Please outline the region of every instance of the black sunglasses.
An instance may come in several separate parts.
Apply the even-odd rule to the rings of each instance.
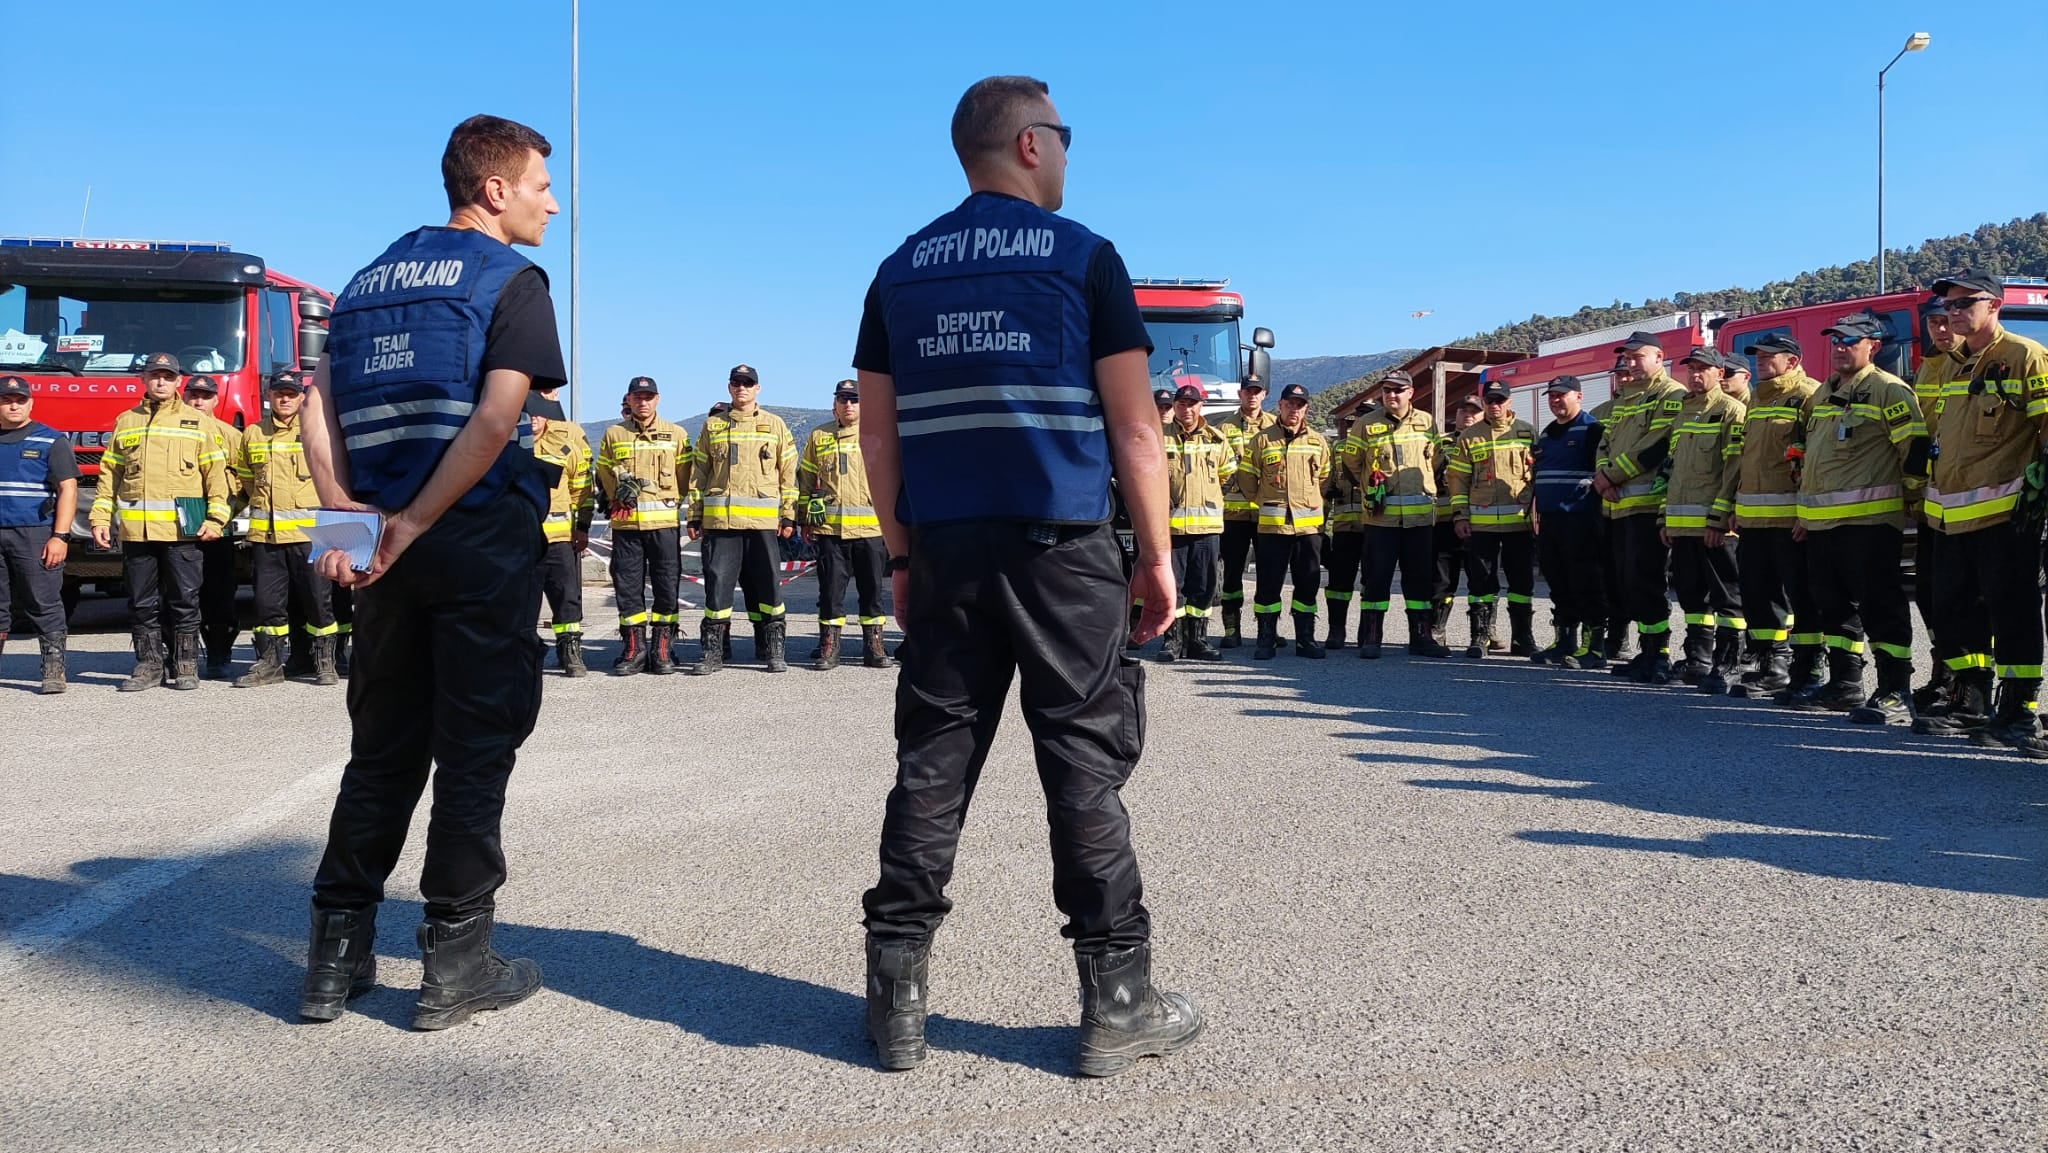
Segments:
[[[1055,130],[1061,142],[1063,151],[1070,149],[1073,132],[1071,126],[1060,124],[1040,122],[1026,125],[1019,133],[1038,128],[1045,128]]]
[[[1939,306],[1944,312],[1953,314],[1965,312],[1978,303],[1992,302],[2000,299],[1996,297],[1986,296],[1973,296],[1971,297],[1942,301]]]

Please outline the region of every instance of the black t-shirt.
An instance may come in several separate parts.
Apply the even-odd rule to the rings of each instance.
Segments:
[[[63,481],[79,479],[80,475],[76,463],[71,441],[66,434],[58,431],[55,435],[56,443],[49,447],[47,456],[48,468],[46,484],[53,489]],[[0,445],[12,445],[22,443],[36,423],[32,420],[19,428],[11,430],[0,430]]]
[[[501,290],[489,325],[481,366],[483,372],[499,369],[521,372],[531,376],[533,390],[540,391],[566,384],[567,377],[553,308],[544,274],[537,268],[527,268],[514,275]]]
[[[1124,262],[1111,243],[1104,241],[1092,256],[1086,274],[1084,291],[1087,302],[1090,337],[1091,362],[1139,347],[1151,353],[1153,346],[1135,300],[1135,294]],[[887,374],[893,373],[888,337],[877,281],[872,282],[866,296],[853,361],[856,370]]]

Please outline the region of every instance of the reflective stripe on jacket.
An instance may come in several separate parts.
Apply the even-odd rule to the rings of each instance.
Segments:
[[[118,517],[121,538],[136,541],[176,541],[197,536],[179,531],[178,500],[203,500],[205,521],[224,531],[230,518],[227,456],[205,425],[211,418],[174,398],[161,402],[148,401],[118,416],[100,461],[100,477],[88,520],[92,528],[111,527]]]
[[[824,522],[810,527],[819,534],[853,540],[880,537],[879,517],[873,507],[859,440],[858,424],[842,425],[835,423],[811,431],[797,466],[798,499],[806,503],[816,500],[824,502]]]
[[[1945,533],[1962,533],[2010,521],[2023,495],[2025,469],[2041,457],[2048,416],[2048,348],[1999,328],[1965,377],[1953,379],[1944,387],[1943,404],[1935,438],[1939,446],[1924,506],[1927,523]]]
[[[1922,478],[1906,476],[1905,465],[1911,441],[1927,435],[1911,385],[1872,365],[1845,380],[1832,380],[1816,394],[1808,428],[1798,507],[1799,523],[1810,532],[1845,525],[1872,524],[1903,525],[1909,488],[1917,501]]]
[[[1448,445],[1448,461],[1445,474],[1453,522],[1465,522],[1477,532],[1523,532],[1531,530],[1530,510],[1534,495],[1534,427],[1508,413],[1499,422],[1481,420],[1457,432]]]
[[[606,429],[593,456],[594,478],[614,530],[644,531],[678,526],[682,513],[683,495],[690,483],[691,447],[687,432],[677,425],[657,417],[642,426],[630,416]],[[620,479],[631,477],[626,489],[636,491],[621,492]]]

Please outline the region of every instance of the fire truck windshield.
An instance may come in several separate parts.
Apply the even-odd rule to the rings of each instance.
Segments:
[[[234,372],[243,366],[245,342],[243,293],[238,289],[166,288],[81,284],[57,285],[0,285],[0,367],[17,371],[51,370],[80,375],[132,374],[138,362],[152,352],[166,351],[178,356],[186,373]]]
[[[1239,373],[1238,323],[1234,318],[1188,321],[1147,318],[1146,324],[1154,345],[1149,364],[1154,388],[1175,388],[1183,384],[1197,384],[1213,399],[1223,398],[1225,387],[1235,388]]]

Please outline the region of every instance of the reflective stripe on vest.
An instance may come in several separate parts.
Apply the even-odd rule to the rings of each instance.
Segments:
[[[1086,271],[1102,241],[1083,227],[1020,199],[979,192],[913,235],[882,264],[875,281],[888,335],[901,441],[902,479],[896,514],[906,525],[990,519],[1095,524],[1110,519],[1110,455],[1090,351]]]
[[[1923,509],[1928,522],[1944,526],[1965,526],[1986,517],[2008,513],[2016,508],[2025,481],[2023,476],[2006,482],[1975,488],[1952,494],[1940,492],[1931,484],[1926,488]]]
[[[1862,489],[1823,493],[1800,493],[1798,499],[1798,514],[1802,521],[1828,521],[1903,511],[1903,486],[1895,483]]]
[[[29,527],[52,523],[51,515],[44,510],[52,495],[47,485],[51,452],[57,442],[58,433],[39,423],[31,422],[24,437],[18,442],[0,445],[0,527]]]

